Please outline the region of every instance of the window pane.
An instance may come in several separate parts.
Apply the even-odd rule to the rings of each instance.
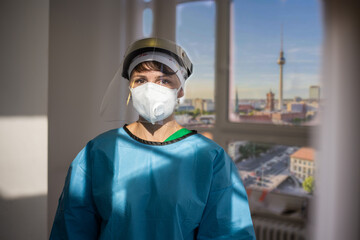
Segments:
[[[251,189],[263,190],[300,196],[309,196],[312,194],[313,182],[309,183],[313,177],[314,171],[307,171],[306,168],[302,167],[299,161],[296,162],[295,159],[300,159],[303,161],[309,161],[314,162],[314,149],[305,147],[290,146],[250,142],[246,141],[236,141],[228,144],[228,153],[237,166],[246,188]]]
[[[194,2],[179,4],[177,7],[177,15],[176,40],[185,50],[188,54],[193,64],[193,75],[186,81],[185,96],[181,100],[174,115],[179,123],[186,126],[213,126],[215,121],[214,104],[214,77],[215,31],[215,3],[212,1],[203,1],[201,2]]]
[[[152,11],[150,8],[145,8],[143,12],[143,34],[145,37],[149,37],[151,35],[152,31],[153,18]]]
[[[294,125],[313,125],[319,122],[318,115],[322,102],[320,79],[321,53],[323,32],[321,20],[320,1],[314,0],[292,1],[268,0],[255,1],[251,0],[233,0],[234,13],[233,22],[233,63],[232,82],[230,91],[229,116],[232,122],[247,122]]]

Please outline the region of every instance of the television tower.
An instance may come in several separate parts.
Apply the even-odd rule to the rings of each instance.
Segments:
[[[285,61],[283,49],[283,26],[281,26],[281,47],[279,59],[278,58],[277,62],[280,66],[280,75],[279,92],[279,103],[278,108],[281,112],[283,104],[283,66],[285,63]]]
[[[238,90],[236,87],[236,91],[235,106],[235,110],[234,108],[235,112],[235,113],[239,113],[239,101],[238,94]]]

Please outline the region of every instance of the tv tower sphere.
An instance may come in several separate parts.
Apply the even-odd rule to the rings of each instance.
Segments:
[[[286,61],[285,60],[283,51],[281,51],[279,59],[278,58],[277,62],[279,65],[284,65]]]

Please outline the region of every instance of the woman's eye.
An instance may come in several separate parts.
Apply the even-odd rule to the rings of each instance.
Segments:
[[[166,79],[162,79],[161,78],[160,83],[164,85],[170,84],[170,81]]]
[[[143,79],[136,79],[135,82],[137,84],[141,84],[145,82],[145,80]]]

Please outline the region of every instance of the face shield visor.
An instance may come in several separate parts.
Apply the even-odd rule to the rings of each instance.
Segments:
[[[106,121],[116,121],[125,123],[129,121],[128,116],[131,108],[133,107],[139,115],[138,121],[146,123],[163,125],[173,119],[173,114],[179,98],[183,96],[183,91],[185,82],[192,72],[192,65],[184,50],[173,42],[167,40],[156,38],[148,38],[136,41],[131,45],[126,52],[123,62],[110,83],[104,96],[100,110],[101,117]]]

